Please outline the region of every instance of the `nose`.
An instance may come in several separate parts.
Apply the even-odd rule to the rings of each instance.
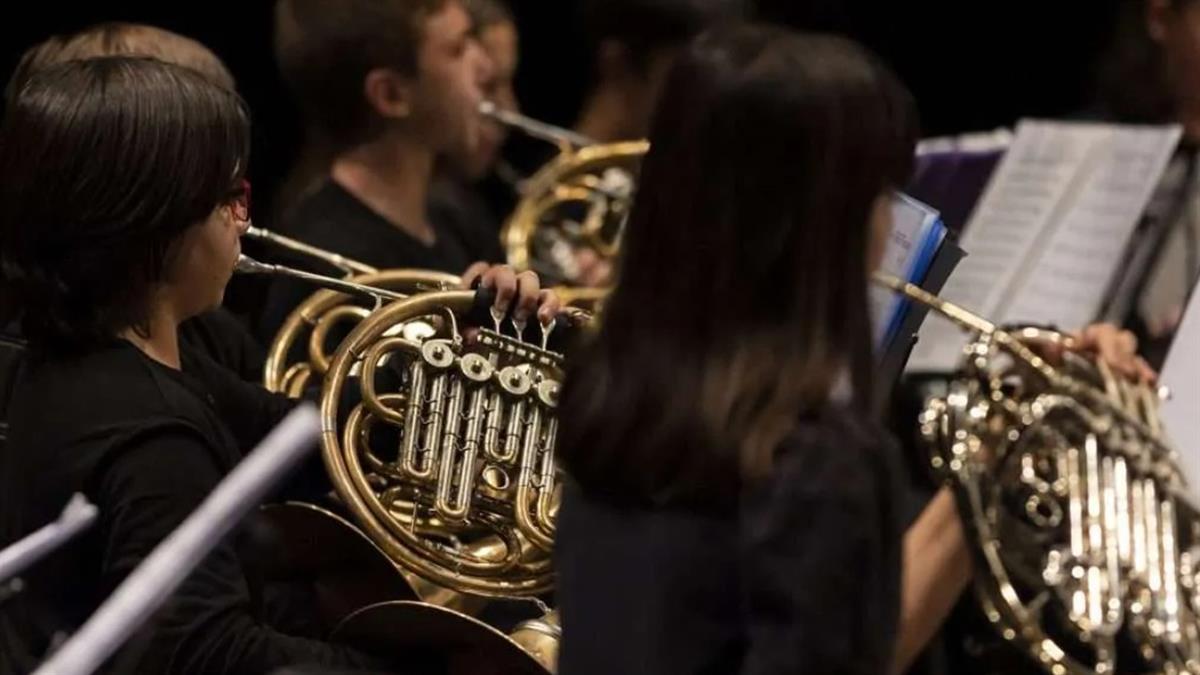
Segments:
[[[495,65],[490,57],[477,40],[471,40],[469,44],[475,84],[480,88],[486,90],[488,83],[494,79],[496,70]]]

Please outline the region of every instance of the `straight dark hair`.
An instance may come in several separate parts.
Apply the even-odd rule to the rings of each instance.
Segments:
[[[20,329],[33,345],[49,350],[78,350],[109,341],[128,328],[146,332],[154,289],[163,279],[174,241],[239,193],[249,156],[249,117],[240,97],[190,69],[145,58],[108,57],[58,64],[32,74],[10,103],[0,136],[0,321],[20,321]]]
[[[678,503],[713,504],[735,496],[741,479],[760,477],[769,471],[776,448],[803,415],[820,415],[843,378],[857,408],[868,409],[873,365],[867,299],[869,224],[873,203],[890,187],[904,184],[911,170],[917,133],[915,107],[909,94],[880,62],[847,40],[752,24],[714,30],[691,44],[672,69],[654,119],[637,198],[624,234],[617,286],[605,306],[599,330],[583,347],[568,375],[561,400],[561,456],[568,471],[587,492],[612,500],[663,505]]]

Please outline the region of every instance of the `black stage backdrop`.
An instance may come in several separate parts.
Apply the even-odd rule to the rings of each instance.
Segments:
[[[961,0],[759,0],[763,14],[801,28],[838,31],[867,44],[891,64],[917,96],[927,136],[1008,125],[1021,116],[1070,114],[1086,105],[1097,59],[1110,36],[1117,0],[1010,0],[1006,2],[965,2]],[[276,73],[271,56],[271,0],[144,1],[108,0],[93,3],[44,2],[10,4],[0,27],[0,72],[6,77],[24,49],[52,33],[71,31],[101,20],[149,22],[193,37],[214,49],[228,63],[252,109],[256,123],[253,174],[256,185],[256,212],[269,213],[268,197],[294,157],[299,135],[295,114]],[[577,0],[512,0],[523,33],[522,66],[517,87],[526,111],[554,123],[570,123],[579,104],[589,72],[586,46],[577,19]]]

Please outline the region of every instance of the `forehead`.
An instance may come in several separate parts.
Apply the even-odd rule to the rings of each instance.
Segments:
[[[493,60],[507,63],[516,60],[518,37],[515,29],[510,23],[498,23],[489,26],[479,32],[479,41]]]
[[[447,0],[439,10],[429,15],[423,25],[423,43],[442,43],[463,38],[471,31],[472,25],[470,16],[459,0]]]

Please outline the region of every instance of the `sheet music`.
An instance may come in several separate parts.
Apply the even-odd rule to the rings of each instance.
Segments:
[[[892,203],[892,213],[893,225],[880,267],[881,270],[898,278],[916,282],[921,280],[912,278],[916,267],[929,263],[927,259],[933,252],[945,234],[944,228],[938,224],[938,212],[902,193],[896,193]],[[871,290],[870,307],[874,330],[875,344],[880,345],[887,338],[886,334],[896,321],[901,299],[889,290],[873,286]]]
[[[1020,277],[1011,303],[996,314],[1002,322],[1045,323],[1072,330],[1082,327],[1095,319],[1133,231],[1167,164],[1179,138],[1178,130],[1148,128],[1118,128],[1112,130],[1106,146],[1102,145],[1107,156],[1091,167],[1092,171],[1084,175],[1080,189],[1034,265]]]
[[[1022,121],[1011,146],[971,218],[960,244],[968,256],[946,283],[943,297],[991,320],[1053,323],[1065,329],[1076,329],[1091,320],[1099,310],[1103,295],[1127,242],[1179,139],[1180,127],[1142,127],[1038,121]],[[939,317],[931,317],[924,325],[908,368],[913,370],[952,371],[964,340],[961,331]]]
[[[1187,479],[1190,494],[1200,502],[1200,292],[1193,291],[1183,320],[1176,334],[1161,374],[1161,382],[1171,390],[1171,397],[1161,406],[1161,415],[1167,435],[1174,443],[1180,454],[1180,463]]]

